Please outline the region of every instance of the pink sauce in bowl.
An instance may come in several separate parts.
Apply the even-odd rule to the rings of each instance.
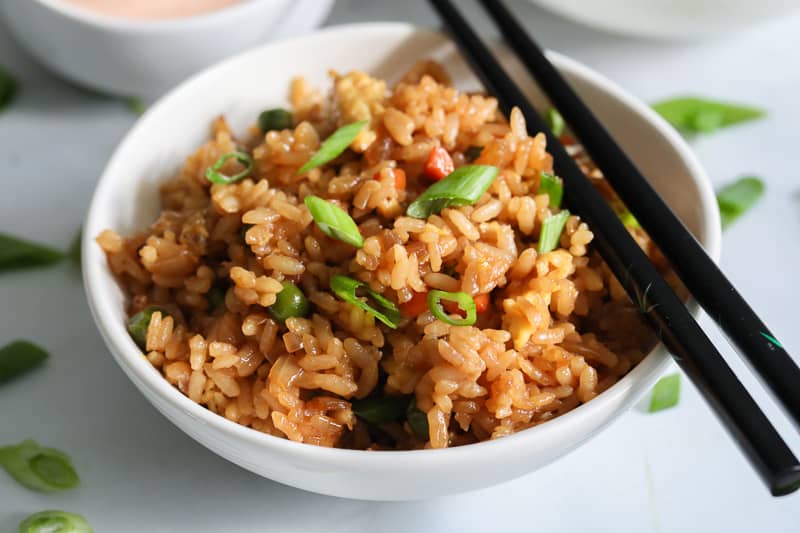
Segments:
[[[179,18],[205,14],[240,3],[243,0],[61,0],[68,4],[103,15],[122,18],[146,20],[155,20]]]

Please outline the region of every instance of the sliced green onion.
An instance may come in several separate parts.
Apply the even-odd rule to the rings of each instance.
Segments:
[[[79,478],[72,465],[68,456],[59,450],[41,447],[34,440],[27,440],[17,445],[0,447],[0,465],[21,484],[31,489],[43,492],[50,492],[75,488],[79,483]]]
[[[630,211],[625,209],[616,213],[618,217],[625,227],[632,229],[640,228],[638,221]]]
[[[224,154],[210,167],[206,171],[206,178],[213,183],[220,184],[229,184],[234,183],[246,177],[252,172],[254,165],[252,157],[247,153],[237,151]],[[227,176],[219,171],[229,159],[235,159],[240,163],[245,166],[244,170],[232,176]]]
[[[67,255],[74,264],[79,266],[81,262],[81,250],[82,232],[82,228],[79,228],[74,238],[73,239],[67,252]]]
[[[719,190],[717,194],[717,200],[720,212],[722,228],[724,229],[741,216],[757,202],[764,193],[765,187],[763,181],[756,177],[743,177]]]
[[[358,307],[365,311],[386,325],[393,329],[397,328],[401,320],[401,314],[396,304],[386,298],[380,294],[373,291],[368,288],[365,283],[342,275],[336,275],[331,278],[330,282],[330,286],[333,292],[342,300]],[[363,287],[366,293],[381,307],[381,310],[376,309],[363,301],[356,295],[356,290]]]
[[[475,161],[480,155],[482,153],[483,147],[479,146],[469,146],[465,152],[464,151],[464,156],[467,161],[471,163]]]
[[[153,314],[158,311],[162,313],[162,319],[169,315],[164,309],[157,306],[150,306],[135,314],[128,319],[127,325],[127,329],[132,338],[143,351],[146,347],[147,331]]]
[[[549,203],[550,208],[560,208],[563,196],[563,185],[559,177],[549,173],[543,172],[540,175],[540,182],[538,192],[538,194],[548,193]]]
[[[352,401],[352,409],[355,414],[366,421],[372,424],[379,424],[403,419],[406,415],[410,400],[410,396],[406,395],[402,396],[386,396],[379,398],[370,398]]]
[[[685,132],[694,133],[710,133],[720,128],[760,118],[765,115],[765,111],[753,107],[730,103],[721,102],[695,97],[683,97],[659,102],[653,105],[652,108],[676,128]]]
[[[19,533],[94,533],[94,531],[83,516],[73,513],[57,510],[46,510],[31,515],[22,521],[19,526]]]
[[[648,411],[652,413],[673,407],[678,404],[680,396],[680,374],[676,373],[668,376],[662,377],[656,384],[653,389]]]
[[[545,113],[545,121],[548,127],[555,137],[560,137],[564,131],[565,127],[565,123],[562,116],[560,114],[554,107],[550,107]]]
[[[42,364],[48,356],[48,352],[36,345],[30,342],[22,340],[18,340],[8,344],[0,349],[0,383],[6,382],[32,370]]]
[[[268,308],[270,312],[280,323],[284,323],[288,318],[295,317],[304,317],[309,315],[310,307],[308,300],[300,288],[287,280],[282,283],[283,289],[277,293],[275,303]]]
[[[6,234],[0,233],[0,271],[12,270],[47,265],[59,262],[66,256],[63,252],[45,245],[23,240],[17,238]]]
[[[10,73],[5,70],[4,68],[0,67],[0,113],[11,103],[17,92],[17,83]]]
[[[208,306],[210,311],[214,311],[225,303],[226,293],[226,289],[220,286],[212,286],[207,295]]]
[[[415,435],[420,439],[425,441],[429,441],[429,426],[427,418],[427,414],[420,410],[416,405],[416,398],[412,398],[412,399],[408,406],[406,413],[406,419]]]
[[[564,210],[556,214],[550,216],[544,220],[542,224],[538,246],[538,250],[539,254],[547,253],[553,250],[558,246],[561,234],[565,226],[567,220],[570,215],[569,210]]]
[[[432,313],[437,319],[450,325],[459,326],[469,326],[475,323],[477,319],[476,305],[473,298],[468,294],[464,292],[450,292],[439,290],[432,290],[428,293],[427,300],[428,306]],[[466,314],[466,318],[455,319],[446,313],[441,304],[442,300],[455,302]]]
[[[321,231],[330,237],[346,243],[358,248],[362,247],[364,242],[363,238],[355,222],[348,213],[334,204],[316,196],[312,195],[305,198],[304,202]]]
[[[273,109],[265,110],[258,116],[258,125],[261,131],[264,133],[275,130],[284,130],[292,127],[293,123],[293,118],[291,112],[282,108],[275,108]]]
[[[350,144],[370,121],[361,121],[340,127],[322,144],[317,152],[312,156],[310,160],[299,169],[297,173],[299,175],[304,174],[311,170],[327,163],[331,161],[343,153]]]
[[[146,106],[141,99],[136,97],[132,97],[127,100],[127,107],[133,114],[137,116],[141,116],[146,110]]]
[[[457,169],[441,180],[433,184],[407,207],[407,216],[424,219],[433,214],[437,214],[447,207],[455,206],[474,205],[486,191],[499,173],[497,167],[485,165],[466,165]]]

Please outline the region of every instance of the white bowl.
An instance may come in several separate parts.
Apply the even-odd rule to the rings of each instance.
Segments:
[[[153,97],[159,95],[189,75],[232,54],[261,43],[282,24],[291,8],[292,0],[247,0],[220,10],[196,16],[152,21],[110,17],[75,7],[61,0],[1,0],[0,13],[5,16],[8,28],[19,42],[41,63],[69,80],[103,91],[129,96]],[[315,0],[327,4],[329,8],[333,0]]]
[[[665,39],[705,39],[737,31],[799,10],[800,4],[797,0],[761,0],[757,2],[750,0],[550,0],[530,0],[562,15],[582,23],[612,32]]]
[[[434,57],[444,62],[460,87],[474,89],[478,85],[451,43],[439,34],[402,24],[377,23],[336,27],[304,37],[261,47],[231,59],[190,79],[155,104],[130,131],[113,156],[97,186],[84,229],[83,272],[88,299],[96,323],[114,357],[134,383],[158,410],[197,441],[234,463],[273,480],[307,490],[342,497],[378,500],[401,500],[423,498],[484,487],[520,476],[547,464],[587,440],[627,410],[655,381],[669,357],[661,346],[655,350],[618,383],[592,401],[550,422],[502,439],[443,450],[369,452],[316,447],[266,435],[234,423],[197,405],[171,386],[146,360],[125,330],[124,297],[107,266],[105,257],[93,239],[102,229],[111,228],[123,234],[148,226],[159,211],[158,184],[181,166],[183,159],[207,139],[211,119],[224,113],[236,130],[243,131],[263,108],[286,104],[287,83],[291,76],[305,74],[314,84],[325,84],[327,69],[359,69],[394,80],[420,58]],[[551,52],[550,57],[645,172],[715,259],[719,255],[720,227],[715,198],[709,182],[690,149],[677,133],[649,108],[591,70],[563,56]],[[542,104],[542,99],[529,82],[523,85],[536,102]]]

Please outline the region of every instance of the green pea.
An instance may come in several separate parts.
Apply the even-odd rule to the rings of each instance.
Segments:
[[[426,413],[417,408],[416,404],[416,400],[414,397],[408,405],[406,413],[406,418],[415,435],[420,439],[425,441],[429,441],[429,427]]]
[[[157,306],[150,306],[130,317],[127,324],[128,332],[136,343],[141,349],[145,349],[146,343],[147,332],[153,313],[160,311],[162,314],[162,318],[169,315],[164,309]]]
[[[274,130],[282,130],[291,128],[293,124],[293,120],[291,112],[282,108],[276,108],[263,111],[258,118],[258,125],[262,132],[266,133],[266,132]]]
[[[403,396],[387,396],[379,398],[370,398],[354,401],[352,404],[352,409],[355,414],[366,421],[373,424],[379,424],[402,419],[406,414],[410,400],[410,396],[405,395]]]
[[[283,289],[276,296],[276,302],[268,308],[272,315],[281,323],[292,317],[304,317],[308,315],[310,310],[310,304],[301,289],[291,282],[282,282]]]
[[[46,510],[31,515],[22,521],[19,526],[19,533],[93,533],[93,530],[84,517],[78,514],[57,510]]]

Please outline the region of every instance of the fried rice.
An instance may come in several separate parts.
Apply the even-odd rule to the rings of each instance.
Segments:
[[[155,305],[143,341],[144,358],[184,395],[223,417],[261,432],[309,444],[360,449],[442,448],[501,437],[543,423],[591,400],[629,371],[654,345],[654,337],[616,279],[591,246],[593,233],[579,217],[570,214],[556,248],[543,254],[536,251],[543,221],[559,211],[539,189],[542,173],[553,172],[543,133],[529,136],[523,116],[516,108],[505,118],[493,97],[457,91],[439,65],[425,61],[392,86],[363,72],[331,73],[332,90],[323,92],[299,77],[291,82],[292,127],[264,133],[254,126],[246,137],[237,139],[222,116],[213,122],[210,140],[188,157],[182,169],[161,187],[161,215],[148,229],[125,238],[108,229],[96,238],[127,297],[129,316]],[[445,149],[457,169],[469,163],[476,146],[481,151],[473,163],[497,167],[497,177],[474,205],[447,208],[422,220],[405,215],[408,205],[432,184],[424,169],[433,149]],[[403,316],[395,329],[384,325],[372,314],[332,293],[329,280],[336,275],[347,275],[398,306]],[[313,194],[343,208],[357,224],[364,241],[360,249],[330,237],[318,227],[303,200]],[[437,319],[419,300],[432,290],[461,291],[482,302],[475,324],[464,326]],[[359,121],[368,121],[343,154],[321,167],[298,173],[337,127]],[[231,151],[250,154],[254,168],[246,178],[231,184],[212,184],[206,177],[206,170]],[[270,311],[287,281],[299,287],[310,303],[308,315],[279,320]],[[366,400],[409,399],[408,408],[387,420],[376,421],[358,411]],[[610,201],[616,201],[613,193],[577,144],[572,146],[576,159]],[[641,228],[630,231],[664,272],[668,269]],[[220,169],[231,175],[242,170],[241,163],[231,158]]]

